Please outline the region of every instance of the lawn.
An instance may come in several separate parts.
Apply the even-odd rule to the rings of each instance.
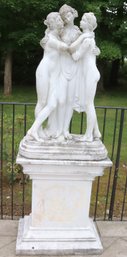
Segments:
[[[97,92],[95,99],[95,105],[102,106],[116,106],[127,107],[127,88],[124,88],[120,89],[120,88],[118,89],[113,91],[105,92],[107,91],[101,92]],[[13,88],[13,92],[11,96],[3,96],[3,92],[1,87],[0,89],[0,103],[1,101],[6,102],[27,102],[36,103],[36,87],[34,86],[18,86]]]

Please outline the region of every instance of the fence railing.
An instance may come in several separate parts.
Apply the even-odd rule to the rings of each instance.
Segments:
[[[96,221],[97,219],[104,220],[127,220],[127,108],[119,107],[111,107],[97,106],[96,108],[99,126],[102,134],[102,140],[108,149],[109,157],[113,162],[113,167],[109,169],[106,169],[104,176],[95,179],[93,185],[90,214]],[[16,165],[16,158],[20,141],[26,133],[26,132],[32,124],[34,119],[34,112],[35,104],[29,103],[9,103],[1,102],[0,105],[0,218],[4,219],[8,218],[12,219],[30,213],[31,205],[31,181],[22,172],[22,168],[18,165]],[[83,134],[85,131],[86,124],[85,119],[85,113],[80,114],[74,113],[70,128],[72,133]]]

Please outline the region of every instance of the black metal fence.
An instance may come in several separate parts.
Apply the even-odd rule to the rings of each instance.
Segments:
[[[96,178],[93,185],[90,214],[96,220],[127,220],[127,108],[117,107],[96,107],[97,114],[99,125],[102,135],[102,139],[108,150],[110,159],[113,161],[113,167],[105,170],[105,173],[103,177]],[[31,205],[31,181],[22,172],[22,168],[18,165],[16,165],[16,158],[20,141],[26,133],[27,129],[32,125],[34,118],[34,111],[35,105],[31,103],[6,103],[1,102],[0,105],[0,218],[4,219],[8,218],[12,219],[30,213]],[[71,123],[70,129],[72,133],[81,134],[85,132],[85,113],[80,114],[74,113],[73,119]]]

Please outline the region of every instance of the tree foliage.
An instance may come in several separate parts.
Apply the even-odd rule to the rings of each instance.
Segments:
[[[126,20],[127,14],[127,5],[125,1],[123,0],[110,0],[106,1],[104,0],[102,1],[90,1],[84,2],[84,8],[85,6],[87,11],[91,11],[92,10],[95,14],[97,18],[98,22],[98,27],[96,35],[97,37],[97,41],[101,49],[101,58],[107,58],[111,60],[117,59],[127,55],[127,18]]]
[[[14,60],[15,60],[15,56],[18,56],[20,64],[24,55],[24,69],[28,70],[26,64],[30,63],[31,61],[36,64],[41,57],[42,53],[39,44],[40,39],[44,36],[45,27],[43,22],[49,12],[54,11],[58,11],[61,6],[66,3],[77,9],[79,14],[79,18],[77,18],[76,23],[79,24],[79,21],[84,12],[88,12],[90,11],[94,12],[97,18],[98,23],[98,27],[96,31],[96,37],[97,45],[101,48],[101,53],[100,58],[103,60],[109,60],[113,61],[117,59],[121,59],[122,57],[127,56],[127,3],[123,0],[66,0],[9,0],[0,0],[0,54],[2,58],[11,52]]]
[[[44,33],[45,26],[44,26],[43,22],[49,12],[54,11],[58,11],[62,4],[66,3],[71,4],[76,8],[78,8],[79,4],[78,5],[76,0],[69,1],[55,0],[32,0],[26,1],[28,0],[1,0],[0,3],[0,30],[1,48],[4,49],[9,48],[14,49],[18,49],[23,46],[24,47],[30,48],[30,49],[34,47],[38,44],[38,42]],[[78,1],[81,2],[80,0]]]

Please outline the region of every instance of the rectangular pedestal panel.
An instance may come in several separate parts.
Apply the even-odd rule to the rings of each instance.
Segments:
[[[63,227],[65,228],[70,227],[84,227],[89,226],[88,221],[89,223],[89,211],[91,191],[92,184],[92,180],[83,181],[81,180],[73,180],[73,178],[68,179],[68,180],[62,177],[58,181],[55,177],[51,180],[50,176],[48,180],[38,179],[34,179],[32,182],[32,202],[31,225],[33,227],[41,227],[45,228],[52,227],[58,227],[56,228]]]
[[[100,254],[103,250],[103,248],[95,225],[91,219],[90,218],[89,227],[75,228],[59,228],[61,229],[55,228],[50,228],[46,229],[31,227],[30,224],[30,216],[26,216],[24,219],[20,219],[19,224],[17,241],[16,246],[16,254],[25,255],[38,255],[42,254],[47,255],[65,255],[72,254],[70,255],[83,254]]]

